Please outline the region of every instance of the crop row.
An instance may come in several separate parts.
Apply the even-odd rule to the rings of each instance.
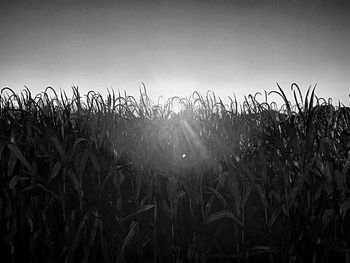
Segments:
[[[289,101],[280,87],[276,93],[284,99],[284,105],[279,109],[276,103],[267,103],[268,93],[263,102],[259,101],[261,94],[250,95],[240,104],[233,98],[227,106],[210,91],[204,97],[197,93],[186,99],[171,98],[162,104],[155,104],[149,99],[145,90],[140,91],[140,98],[109,92],[106,98],[92,91],[83,97],[75,87],[71,99],[63,92],[58,95],[52,87],[34,97],[27,88],[19,95],[5,87],[0,93],[0,256],[7,262],[249,262],[350,262],[350,109],[341,104],[333,106],[331,102],[317,97],[310,88],[304,98],[298,86],[293,83],[294,103]]]

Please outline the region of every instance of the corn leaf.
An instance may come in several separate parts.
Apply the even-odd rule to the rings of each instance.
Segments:
[[[211,215],[207,218],[206,224],[209,224],[219,220],[223,218],[227,218],[231,219],[235,222],[240,226],[242,227],[243,225],[241,220],[230,211],[228,210],[222,210],[220,211],[215,213]]]
[[[11,143],[10,142],[7,146],[10,150],[13,155],[18,159],[19,159],[24,166],[30,171],[33,169],[26,159],[22,153],[17,147],[17,146]]]

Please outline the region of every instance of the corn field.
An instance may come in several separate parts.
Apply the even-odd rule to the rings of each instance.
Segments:
[[[105,97],[93,91],[81,96],[77,87],[73,87],[71,97],[50,87],[34,96],[28,88],[17,94],[8,88],[2,89],[0,97],[0,256],[2,262],[171,262],[175,263],[204,262],[350,262],[350,109],[342,104],[332,105],[332,101],[317,97],[313,87],[304,96],[294,82],[291,87],[295,97],[288,99],[281,87],[271,93],[248,95],[241,104],[234,98],[226,105],[210,91],[204,96],[196,92],[184,99],[173,97],[158,105],[150,100],[145,89],[140,90],[139,99],[111,91]],[[285,103],[280,107],[267,99],[272,95],[281,97]]]

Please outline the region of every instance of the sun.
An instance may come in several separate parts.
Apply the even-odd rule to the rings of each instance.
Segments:
[[[176,114],[180,113],[182,109],[182,106],[180,102],[174,102],[172,106],[172,111]]]

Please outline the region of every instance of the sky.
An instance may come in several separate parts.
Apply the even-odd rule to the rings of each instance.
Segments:
[[[155,100],[160,96],[168,97],[175,96],[186,97],[197,91],[203,94],[210,90],[223,99],[234,94],[242,101],[244,95],[267,91],[276,90],[278,82],[292,100],[290,86],[293,82],[298,83],[304,94],[308,87],[317,84],[316,94],[320,97],[329,98],[350,105],[350,6],[347,1],[303,0],[284,1],[280,0],[201,0],[154,0],[105,0],[47,1],[39,0],[13,1],[4,0],[0,5],[0,88],[9,87],[18,92],[26,86],[35,94],[44,90],[48,86],[69,91],[72,86],[78,86],[82,94],[92,90],[106,94],[107,89],[121,90],[135,96],[144,82],[151,98]]]

